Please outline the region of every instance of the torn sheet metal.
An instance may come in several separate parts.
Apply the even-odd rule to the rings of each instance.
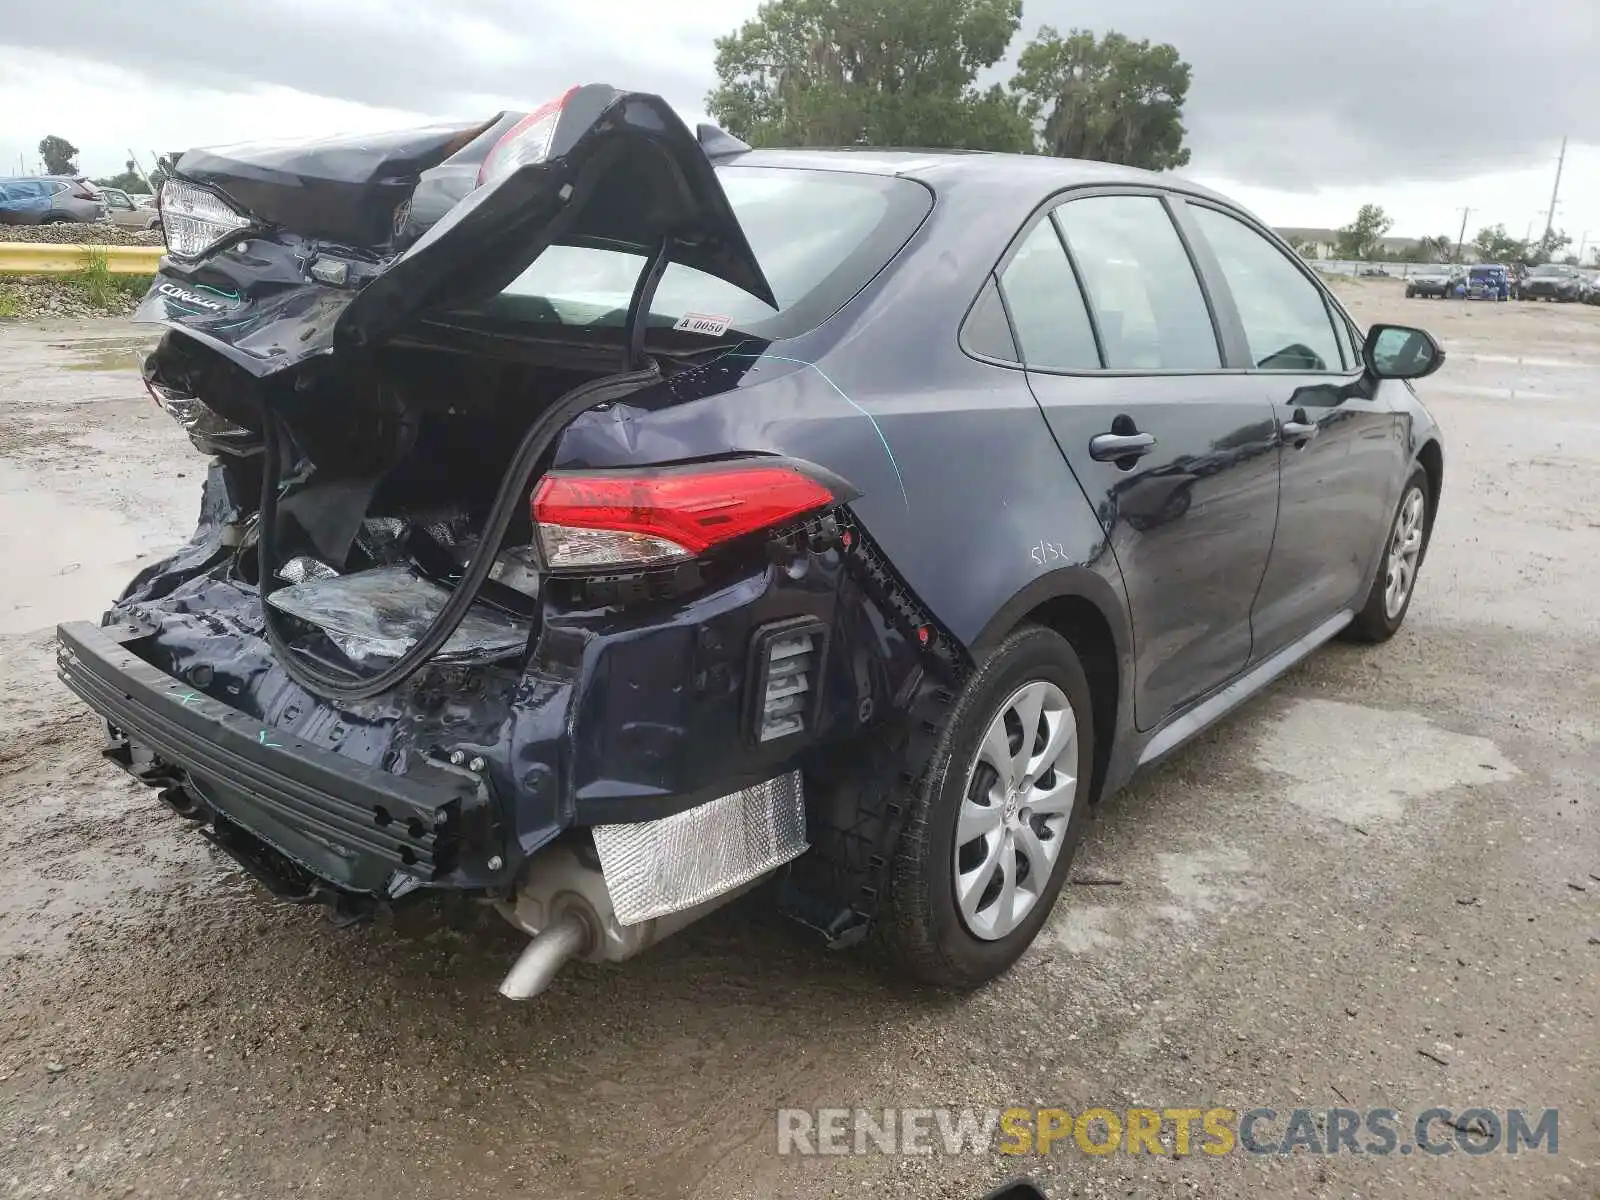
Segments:
[[[354,663],[361,664],[397,660],[421,638],[450,597],[450,591],[400,564],[333,578],[316,578],[272,592],[267,600],[280,611],[321,629]],[[532,624],[481,604],[474,605],[436,657],[439,661],[469,665],[493,662],[520,653],[527,644]]]

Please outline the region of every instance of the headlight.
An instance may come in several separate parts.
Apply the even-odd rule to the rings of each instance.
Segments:
[[[198,258],[227,237],[250,226],[250,219],[236,210],[218,195],[203,188],[178,180],[168,180],[162,187],[160,205],[161,223],[169,253],[178,258]]]

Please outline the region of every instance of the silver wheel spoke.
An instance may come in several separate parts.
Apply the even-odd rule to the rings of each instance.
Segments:
[[[1017,830],[1016,846],[1029,864],[1029,890],[1035,894],[1042,892],[1048,880],[1054,861],[1054,856],[1029,824],[1024,823]]]
[[[992,921],[993,934],[997,937],[1010,932],[1021,921],[1017,909],[1017,869],[1014,843],[1008,837],[1005,844],[1005,851],[1000,862],[1001,878],[1000,893],[994,905],[995,912]]]
[[[980,805],[969,799],[964,799],[957,834],[957,846],[961,846],[979,837],[997,830],[1001,827],[1003,820],[1003,807],[996,805]]]
[[[1046,697],[1044,685],[1032,684],[1012,703],[1021,724],[1022,735],[1021,744],[1013,757],[1010,781],[1014,787],[1019,785],[1026,779],[1038,732],[1038,728]]]
[[[1043,816],[1065,815],[1071,811],[1076,793],[1076,777],[1058,770],[1053,784],[1049,788],[1037,787],[1026,797],[1026,804],[1035,814]]]
[[[1048,731],[1046,744],[1029,766],[1027,781],[1030,785],[1063,758],[1064,753],[1075,740],[1075,724],[1069,711],[1048,712],[1044,715]]]
[[[1004,720],[1005,710],[1001,711],[990,724],[979,752],[979,761],[988,764],[996,771],[1002,784],[1009,784],[1012,770],[1012,758]]]
[[[958,875],[957,882],[958,896],[962,913],[975,923],[978,919],[977,904],[987,889],[1003,857],[1011,857],[1012,847],[1011,839],[1002,831],[990,839],[985,845],[985,856],[983,862],[971,872]]]

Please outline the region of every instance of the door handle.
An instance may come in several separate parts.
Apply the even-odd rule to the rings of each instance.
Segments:
[[[1296,409],[1291,419],[1283,422],[1281,428],[1283,440],[1301,442],[1316,436],[1320,428],[1318,424],[1308,421],[1306,413],[1303,409]]]
[[[1103,462],[1140,457],[1150,452],[1157,444],[1156,438],[1148,433],[1134,433],[1128,434],[1106,433],[1091,438],[1089,445],[1090,456],[1095,460]]]

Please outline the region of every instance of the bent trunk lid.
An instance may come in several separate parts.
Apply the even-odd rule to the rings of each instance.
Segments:
[[[649,255],[671,237],[674,261],[720,278],[775,306],[771,289],[698,139],[660,97],[592,85],[571,90],[561,103],[545,153],[478,187],[479,167],[519,114],[504,114],[485,125],[440,127],[385,137],[190,152],[178,159],[174,175],[225,196],[253,225],[192,263],[163,257],[160,274],[135,319],[177,326],[259,377],[276,374],[317,355],[379,343],[429,312],[445,311],[497,293],[553,244],[601,246]],[[418,199],[430,211],[413,216]]]

